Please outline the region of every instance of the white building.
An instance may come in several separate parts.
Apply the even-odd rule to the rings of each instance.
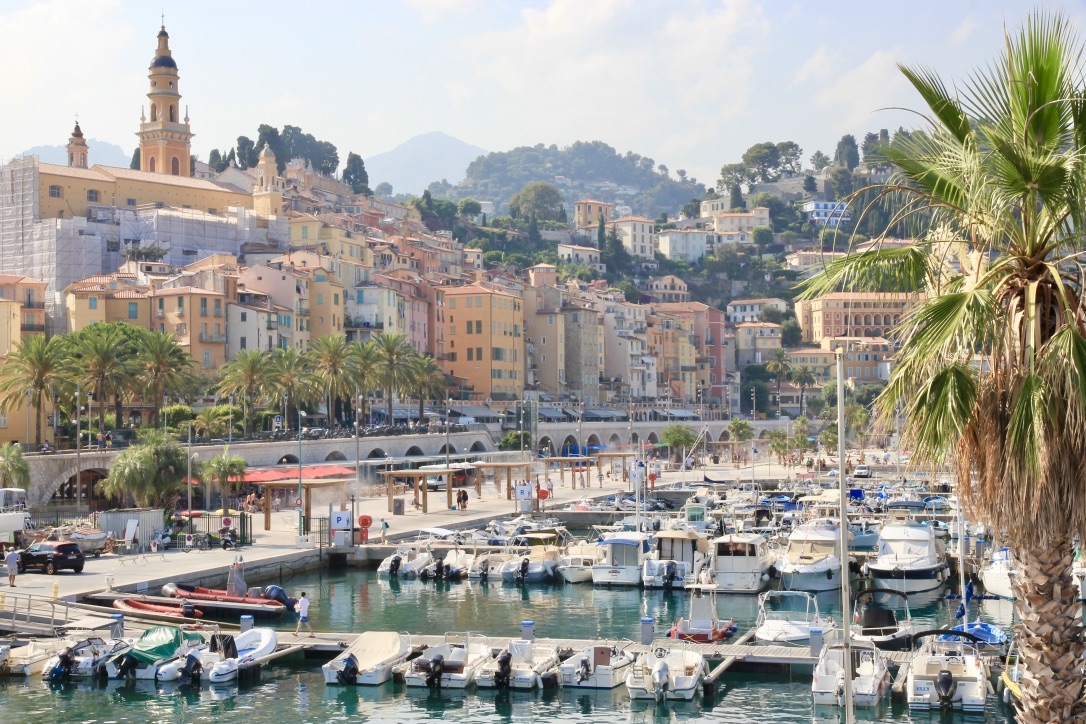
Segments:
[[[726,212],[718,213],[713,216],[714,230],[717,234],[748,233],[757,227],[771,227],[769,209],[765,207],[757,207],[750,212]]]
[[[247,291],[238,293],[238,303],[227,303],[227,359],[234,360],[240,350],[252,350],[269,351],[285,347],[288,339],[279,335],[280,322],[284,322],[286,329],[290,327],[289,317],[291,310],[273,304],[267,294],[254,291]]]
[[[602,273],[606,272],[606,265],[602,264],[600,260],[600,250],[595,247],[582,246],[569,244],[558,244],[557,249],[558,257],[563,263],[583,265],[591,267],[598,272]]]
[[[713,235],[703,230],[691,229],[673,229],[660,232],[657,236],[657,247],[661,254],[670,260],[681,260],[691,263],[699,261],[706,255],[708,246],[713,243]]]
[[[736,324],[761,321],[761,314],[764,308],[773,308],[783,313],[787,310],[788,305],[784,300],[776,298],[762,298],[758,299],[744,299],[734,300],[726,306],[727,321]]]
[[[654,258],[655,252],[655,237],[653,220],[643,217],[627,216],[611,221],[611,226],[626,249],[632,256],[642,258]]]
[[[847,223],[851,221],[851,213],[843,201],[809,201],[802,207],[809,221],[832,228],[836,228],[842,223]]]

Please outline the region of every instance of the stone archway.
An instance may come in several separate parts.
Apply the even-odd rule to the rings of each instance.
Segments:
[[[594,447],[598,451],[603,447],[601,443],[600,438],[594,433],[588,436],[586,443],[586,447],[591,451]]]
[[[765,440],[769,439],[770,435],[770,430],[764,429],[758,433],[757,438],[759,440]]]
[[[563,441],[562,446],[562,455],[566,456],[575,454],[580,445],[577,439],[574,435],[567,435]]]
[[[456,446],[450,443],[443,446],[438,450],[438,455],[453,454],[457,454]]]
[[[726,442],[731,440],[731,435],[729,431],[725,429],[720,434],[717,441]]]
[[[646,441],[654,445],[659,443],[659,438],[655,432],[650,432],[649,436]]]
[[[81,473],[74,473],[56,487],[41,504],[75,505],[79,496],[77,489],[77,476],[82,486],[82,501],[89,510],[98,510],[95,501],[111,501],[122,505],[124,501],[103,495],[96,489],[100,482],[108,476],[108,471],[98,467],[90,467],[82,469]]]
[[[608,440],[608,448],[614,449],[620,446],[622,443],[621,439],[617,433],[612,433]]]
[[[539,452],[547,456],[554,456],[556,453],[553,442],[549,436],[542,436],[539,441]]]
[[[471,445],[470,452],[487,452],[485,444],[481,441],[476,441]]]
[[[293,454],[288,453],[282,456],[277,462],[278,465],[297,465],[299,461],[297,457]]]
[[[417,446],[412,446],[406,451],[405,456],[409,457],[414,456],[423,456],[424,452]]]
[[[346,461],[347,459],[343,453],[339,451],[332,451],[326,456],[325,461]]]
[[[383,449],[377,448],[373,448],[367,455],[367,459],[382,458],[388,457],[386,453]]]
[[[631,433],[630,445],[633,446],[637,445],[640,441],[640,435],[636,432]]]

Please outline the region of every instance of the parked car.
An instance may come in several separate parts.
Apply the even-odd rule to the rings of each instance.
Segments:
[[[42,541],[31,545],[20,553],[19,573],[23,573],[30,568],[37,568],[51,575],[62,569],[70,569],[77,573],[81,573],[84,569],[85,559],[83,552],[76,543],[60,541]]]
[[[869,466],[865,465],[860,465],[855,468],[853,473],[853,477],[860,478],[871,478],[871,471]]]

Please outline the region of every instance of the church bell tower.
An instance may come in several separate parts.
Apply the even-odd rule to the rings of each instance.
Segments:
[[[190,130],[187,108],[182,122],[181,115],[178,69],[169,46],[169,37],[163,25],[157,37],[157,49],[149,67],[148,75],[150,86],[148,96],[150,111],[149,117],[141,110],[140,130],[137,134],[140,140],[140,167],[143,171],[190,177],[190,166],[191,140],[194,134]]]

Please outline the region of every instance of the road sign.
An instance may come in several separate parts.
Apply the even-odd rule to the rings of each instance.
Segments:
[[[276,415],[274,418],[274,424],[277,428],[282,426],[282,415]]]
[[[350,530],[352,527],[352,517],[350,511],[333,511],[331,515],[330,524],[331,529],[336,530]]]

